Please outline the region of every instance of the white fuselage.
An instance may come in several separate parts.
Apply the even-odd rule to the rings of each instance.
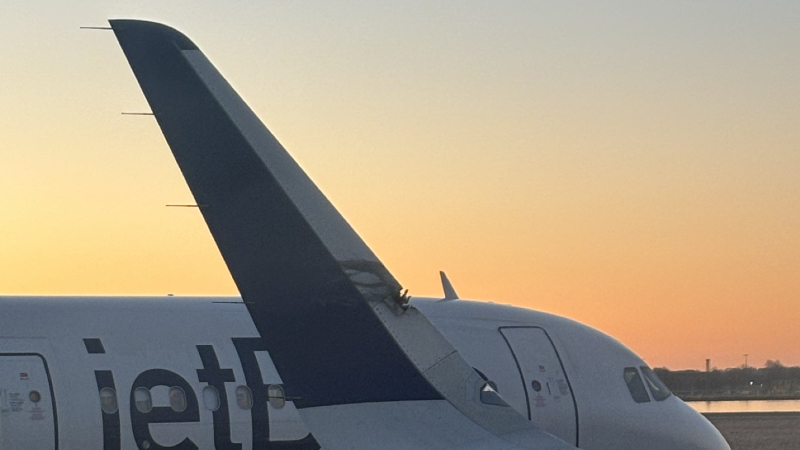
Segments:
[[[282,383],[266,352],[259,350],[260,339],[249,313],[239,298],[117,297],[0,297],[0,450],[185,448],[216,449],[272,448],[278,442],[282,448],[313,449],[316,445],[289,398],[281,408],[280,402],[268,401],[263,392]],[[419,299],[412,302],[434,323],[471,365],[492,382],[504,400],[539,427],[568,442],[586,449],[635,449],[646,443],[649,449],[722,449],[725,442],[708,422],[673,395],[659,402],[648,389],[646,402],[635,402],[623,376],[626,367],[638,370],[646,364],[623,345],[604,334],[576,322],[550,314],[492,303]]]

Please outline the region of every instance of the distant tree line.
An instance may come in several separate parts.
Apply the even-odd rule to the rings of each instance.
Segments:
[[[768,360],[763,368],[746,367],[744,366],[719,370],[715,368],[709,372],[694,370],[671,371],[666,368],[659,368],[653,369],[675,395],[687,401],[698,400],[710,400],[773,399],[800,399],[800,367],[786,367],[778,360]]]

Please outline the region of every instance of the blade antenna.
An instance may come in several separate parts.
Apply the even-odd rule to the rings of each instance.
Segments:
[[[444,298],[443,300],[447,301],[460,299],[453,286],[444,271],[440,271],[441,281],[444,293]]]

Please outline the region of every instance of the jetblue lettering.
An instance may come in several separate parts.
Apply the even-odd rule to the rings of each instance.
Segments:
[[[264,382],[256,356],[256,352],[267,350],[261,338],[232,338],[233,342],[242,365],[246,384],[253,394],[253,405],[251,411],[253,450],[319,450],[320,446],[310,433],[302,440],[293,441],[270,441],[270,435],[268,401],[268,386]]]
[[[162,369],[150,369],[139,375],[133,383],[130,396],[130,410],[133,434],[138,448],[150,450],[197,450],[198,448],[192,440],[187,437],[177,445],[168,447],[163,446],[154,441],[149,429],[150,423],[166,423],[199,422],[199,409],[196,395],[187,381],[176,373]],[[142,412],[137,408],[135,400],[135,390],[141,387],[149,390],[156,386],[179,387],[184,391],[186,400],[186,408],[182,411],[177,411],[170,407],[153,407],[149,412]]]
[[[118,406],[113,413],[102,412],[103,442],[103,450],[121,450],[120,421],[119,410]],[[96,382],[99,396],[101,389],[108,388],[116,392],[116,388],[112,372],[107,370],[99,370],[95,372]]]
[[[196,422],[200,420],[198,398],[188,381],[176,373],[165,369],[149,369],[137,376],[130,389],[129,406],[133,436],[138,448],[152,450],[197,450],[198,446],[188,436],[176,445],[167,447],[155,441],[150,431],[150,423],[175,423]],[[232,338],[245,378],[244,382],[252,392],[253,400],[250,411],[252,427],[253,450],[319,450],[320,446],[311,434],[297,441],[270,441],[270,433],[267,385],[263,379],[255,352],[267,351],[261,338]],[[232,368],[222,368],[213,345],[196,345],[203,366],[196,370],[198,381],[214,388],[219,394],[219,407],[212,412],[214,444],[215,450],[242,450],[242,444],[233,442],[231,434],[230,415],[226,385],[237,381]],[[185,395],[186,408],[179,412],[168,406],[156,406],[144,413],[136,405],[136,391],[139,387],[149,390],[157,386],[179,387]],[[121,450],[120,414],[118,409],[112,414],[101,410],[103,430],[103,450]],[[113,374],[110,370],[96,370],[95,375],[98,391],[108,387],[117,392]]]
[[[213,417],[214,431],[214,441],[216,450],[241,450],[242,446],[240,443],[232,443],[231,439],[230,430],[229,415],[225,382],[235,382],[234,374],[232,369],[221,369],[217,357],[211,345],[197,345],[197,349],[201,359],[204,369],[197,369],[198,381],[207,383],[218,391],[220,402],[219,408],[212,413]]]

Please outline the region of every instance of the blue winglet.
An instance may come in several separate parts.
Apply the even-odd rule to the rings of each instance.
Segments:
[[[207,206],[200,210],[286,386],[287,395],[298,398],[297,407],[382,401],[440,399],[438,391],[422,376],[364,301],[366,295],[401,304],[400,286],[269,131],[191,41],[176,30],[160,24],[134,20],[113,20],[109,21],[197,203]]]

